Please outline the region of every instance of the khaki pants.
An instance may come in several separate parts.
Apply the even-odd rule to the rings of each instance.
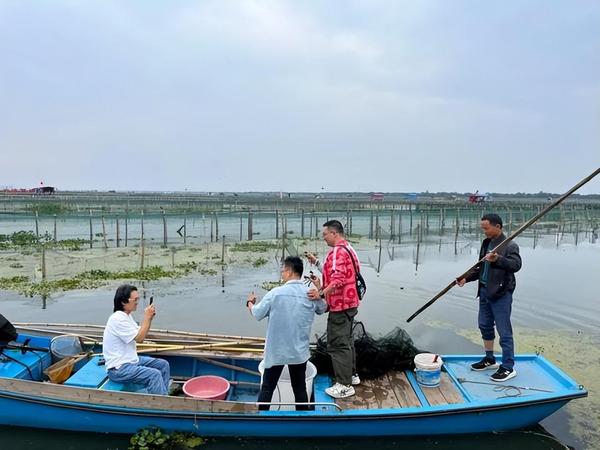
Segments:
[[[352,333],[353,322],[357,312],[357,308],[352,308],[347,310],[339,312],[329,312],[327,324],[327,352],[331,358],[336,382],[346,385],[351,385],[351,381],[352,375],[356,373],[356,358]]]

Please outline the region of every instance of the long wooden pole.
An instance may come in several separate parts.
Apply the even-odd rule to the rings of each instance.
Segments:
[[[493,249],[492,248],[491,253],[496,253],[505,247],[513,240],[534,223],[550,211],[561,203],[578,189],[587,183],[600,173],[600,167],[591,174],[582,180],[553,203],[545,208],[520,227],[512,234]],[[406,320],[410,322],[417,316],[449,291],[453,287],[457,284],[457,280],[464,278],[470,274],[474,270],[484,261],[485,257],[484,257],[455,279],[447,286]]]

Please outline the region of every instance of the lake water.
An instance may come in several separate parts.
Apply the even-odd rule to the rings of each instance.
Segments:
[[[447,448],[562,448],[560,443],[579,449],[600,448],[600,396],[598,380],[600,373],[600,303],[595,281],[600,267],[600,245],[582,242],[578,246],[562,242],[557,248],[554,236],[544,236],[533,250],[531,238],[519,239],[524,268],[517,274],[517,289],[514,295],[513,314],[517,352],[540,351],[590,390],[588,398],[575,401],[541,423],[559,442],[540,435],[538,431],[425,439],[369,439],[367,443],[383,448],[426,448],[436,446]],[[476,261],[479,242],[462,243],[458,255],[454,255],[454,245],[430,243],[420,248],[418,269],[414,244],[394,248],[393,261],[387,248],[380,273],[374,271],[379,252],[374,244],[360,244],[359,253],[368,287],[368,295],[361,305],[358,318],[372,334],[381,335],[398,326],[405,328],[413,338],[418,347],[439,353],[481,353],[476,326],[477,318],[476,285],[472,283],[462,288],[455,288],[409,324],[405,319]],[[260,287],[262,281],[278,279],[278,267],[274,261],[258,269],[228,267],[226,274],[226,288],[221,289],[221,276],[157,281],[145,284],[146,293],[154,295],[158,312],[154,327],[231,334],[264,335],[265,323],[256,323],[243,307],[249,290],[264,294]],[[47,300],[46,309],[42,309],[41,298],[27,298],[5,291],[0,293],[0,312],[14,322],[63,322],[104,324],[112,309],[113,286],[96,290],[62,293]],[[127,448],[127,437],[0,428],[1,448],[90,448]],[[208,448],[264,448],[270,442],[273,446],[295,448],[364,448],[367,441],[323,441],[309,440],[277,442],[257,440],[219,439],[210,441]],[[321,333],[325,327],[325,317],[315,320],[314,332]]]

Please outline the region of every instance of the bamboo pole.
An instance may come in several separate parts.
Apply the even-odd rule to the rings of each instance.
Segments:
[[[233,342],[212,343],[193,345],[176,345],[158,348],[157,347],[139,350],[138,353],[148,354],[149,353],[157,353],[169,351],[175,351],[194,350],[203,349],[208,350],[213,349],[217,349],[221,351],[250,352],[263,352],[263,349],[251,348],[239,348],[231,347],[237,345],[244,345],[248,343],[244,341],[235,341]]]
[[[600,167],[593,172],[593,173],[586,177],[564,194],[557,200],[545,208],[520,227],[511,235],[491,250],[491,253],[497,253],[505,247],[513,240],[534,223],[550,211],[561,203],[574,192],[591,180],[600,172]],[[447,286],[406,320],[410,322],[418,315],[430,306],[449,291],[453,287],[457,284],[457,280],[464,278],[470,274],[474,270],[486,259],[483,257],[466,271],[455,279]]]

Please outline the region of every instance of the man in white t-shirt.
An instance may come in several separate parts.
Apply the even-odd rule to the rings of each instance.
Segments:
[[[146,356],[138,356],[135,342],[142,343],[147,335],[156,312],[154,305],[150,305],[144,309],[144,317],[139,327],[130,315],[137,309],[139,294],[136,287],[128,284],[119,287],[115,293],[113,314],[108,318],[103,337],[103,352],[108,376],[110,380],[121,383],[134,383],[144,385],[148,393],[153,394],[168,395],[170,372],[169,363],[162,359],[153,358]]]

